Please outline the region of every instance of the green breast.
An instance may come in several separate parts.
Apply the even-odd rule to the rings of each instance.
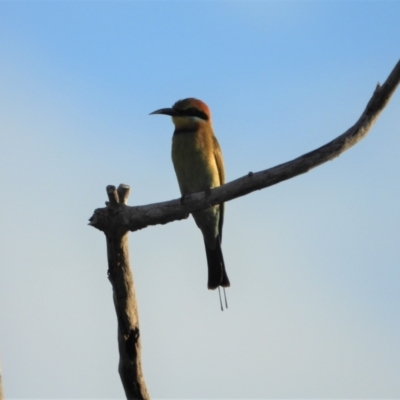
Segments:
[[[187,131],[175,133],[173,137],[172,148],[172,158],[176,174],[182,195],[202,191],[220,185],[220,180],[214,154],[212,135],[200,130],[195,131]]]

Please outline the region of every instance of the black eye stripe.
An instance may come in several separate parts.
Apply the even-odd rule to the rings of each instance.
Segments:
[[[189,109],[181,110],[180,113],[185,116],[197,117],[204,120],[208,120],[208,116],[203,112],[197,109],[193,108],[187,108]]]

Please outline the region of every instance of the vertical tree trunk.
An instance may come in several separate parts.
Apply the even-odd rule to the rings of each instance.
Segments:
[[[128,231],[115,222],[115,218],[126,205],[130,187],[126,185],[119,185],[118,192],[114,186],[108,186],[107,191],[109,199],[107,206],[107,217],[108,223],[102,229],[106,236],[108,260],[108,277],[113,287],[113,297],[118,323],[118,341],[120,357],[119,366],[119,372],[127,399],[150,399],[144,379],[141,363],[141,349],[138,310],[132,273],[129,262]]]

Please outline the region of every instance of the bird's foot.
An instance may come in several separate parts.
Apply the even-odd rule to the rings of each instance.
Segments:
[[[183,206],[185,203],[185,201],[189,200],[191,196],[190,194],[186,195],[182,195],[180,199],[180,204]]]
[[[205,197],[207,204],[209,204],[209,200],[211,196],[211,189],[213,188],[209,187],[211,188],[207,188],[204,193],[205,193]]]

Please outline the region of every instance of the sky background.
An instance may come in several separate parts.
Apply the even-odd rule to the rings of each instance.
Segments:
[[[104,234],[86,225],[95,208],[104,206],[106,185],[123,183],[131,185],[130,206],[171,200],[180,196],[170,157],[173,127],[169,118],[147,114],[185,97],[198,97],[212,109],[214,129],[223,150],[228,181],[285,162],[322,145],[345,131],[358,119],[378,83],[384,81],[400,57],[400,1],[299,1],[295,2],[209,1],[97,1],[0,1],[0,9],[0,323],[0,355],[6,399],[96,398],[119,399],[125,397],[118,374],[117,326],[108,276]],[[396,93],[367,137],[343,155],[306,174],[226,204],[223,250],[232,287],[227,291],[229,309],[221,313],[217,292],[206,290],[207,270],[202,237],[192,218],[130,233],[130,253],[139,304],[144,376],[152,398],[400,398],[400,158],[400,92]]]

